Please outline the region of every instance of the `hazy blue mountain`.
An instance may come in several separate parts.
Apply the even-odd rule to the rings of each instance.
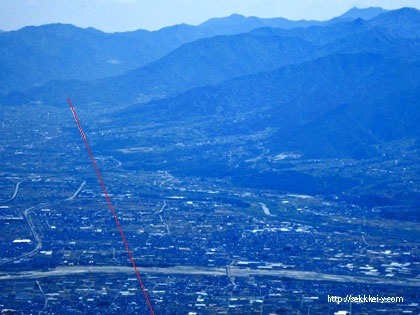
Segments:
[[[104,116],[104,129],[125,131],[108,134],[106,140],[97,140],[95,149],[102,150],[111,147],[117,158],[136,169],[136,161],[145,161],[144,168],[176,170],[183,174],[221,176],[232,175],[238,182],[248,183],[253,179],[265,187],[276,188],[288,186],[294,179],[297,186],[308,179],[307,188],[312,192],[311,178],[288,174],[285,179],[273,170],[272,157],[284,152],[293,152],[305,158],[380,158],[384,153],[384,148],[409,140],[419,146],[419,135],[420,45],[418,16],[420,11],[413,9],[403,9],[382,13],[368,20],[362,19],[359,15],[371,17],[380,11],[351,10],[341,19],[307,27],[284,28],[268,27],[269,23],[283,23],[281,19],[265,20],[234,15],[227,18],[209,20],[196,28],[186,25],[161,30],[162,41],[176,31],[181,40],[185,40],[189,29],[213,30],[217,32],[234,33],[247,28],[251,32],[202,38],[185,43],[165,54],[162,58],[119,75],[87,81],[73,80],[55,80],[25,91],[15,91],[0,100],[1,104],[45,103],[63,106],[68,96],[80,107],[101,109],[112,108],[113,118]],[[256,164],[248,160],[261,156],[262,169],[252,169]],[[8,80],[7,71],[0,73],[1,80]],[[328,190],[334,189],[336,179],[332,179]],[[79,59],[86,47],[80,44]],[[148,148],[145,152],[130,148]],[[103,34],[95,30],[84,30],[97,34]],[[291,166],[287,160],[281,167]],[[44,67],[41,62],[36,69]],[[65,55],[67,50],[56,55]],[[2,62],[1,67],[9,67]]]
[[[138,69],[130,71],[122,75],[89,82],[72,81],[64,82],[50,82],[42,87],[29,90],[23,93],[13,93],[7,97],[9,103],[17,104],[30,101],[59,102],[63,95],[70,95],[80,102],[92,102],[97,101],[117,103],[130,103],[143,101],[153,97],[161,97],[177,94],[197,86],[211,85],[225,80],[244,75],[278,68],[287,64],[297,63],[311,59],[316,50],[312,44],[298,38],[262,37],[246,34],[221,36],[195,41],[184,45],[170,53],[163,58]]]
[[[373,98],[360,99],[351,103],[345,104],[330,112],[326,113],[312,122],[289,133],[287,141],[282,141],[284,134],[277,134],[271,141],[277,143],[276,147],[304,153],[311,157],[341,157],[364,158],[382,154],[380,145],[392,141],[415,138],[420,137],[420,128],[418,122],[420,118],[420,108],[419,104],[420,94],[420,81],[417,86],[382,96],[378,95]],[[420,65],[416,65],[417,73]],[[390,87],[387,85],[382,88]]]
[[[302,26],[306,23],[299,23],[282,19],[261,19],[254,17],[248,18],[238,15],[233,15],[225,18],[212,19],[197,26],[182,24],[163,28],[157,31],[149,31],[141,30],[119,33],[105,33],[92,28],[84,29],[71,25],[59,24],[53,24],[34,27],[26,27],[16,31],[4,32],[0,34],[0,69],[2,73],[0,93],[4,94],[13,90],[21,90],[41,85],[51,80],[62,79],[90,80],[124,73],[156,60],[185,43],[199,39],[220,35],[228,35],[247,32],[252,29],[267,25],[287,28],[296,25]],[[319,22],[312,21],[307,25],[311,25]]]
[[[52,24],[38,27],[26,27],[17,31],[5,32],[0,35],[0,54],[2,78],[1,83],[2,91],[19,90],[43,84],[47,81],[55,79],[71,79],[88,80],[121,73],[137,67],[156,59],[182,43],[179,39],[174,41],[175,37],[162,42],[160,32],[154,39],[150,32],[143,31],[109,34],[93,29],[82,29],[70,25]]]
[[[303,40],[294,38],[260,37],[247,34],[240,34],[231,36],[221,36],[196,41],[182,46],[156,62],[118,77],[104,80],[109,87],[118,85],[127,96],[133,92],[137,93],[173,95],[197,86],[211,85],[229,79],[252,73],[274,69],[287,64],[298,63],[313,58],[315,47],[311,44]],[[134,99],[124,98],[129,102]]]
[[[286,30],[277,28],[262,28],[251,31],[253,34],[272,36],[286,36],[297,37],[311,42],[317,44],[327,44],[346,37],[350,34],[354,35],[358,33],[367,31],[375,28],[386,35],[390,35],[397,37],[418,38],[417,34],[419,27],[420,11],[415,9],[399,9],[401,10],[390,11],[380,15],[373,19],[368,21],[359,18],[349,21],[338,19],[333,24],[318,26],[314,26],[306,28],[295,28],[290,30]],[[394,17],[401,20],[401,27],[394,24]]]
[[[406,91],[415,92],[420,86],[420,62],[408,63],[384,58],[379,55],[362,53],[363,54],[341,54],[333,55],[298,65],[287,66],[275,71],[261,73],[232,80],[213,87],[196,88],[177,97],[152,102],[121,113],[120,120],[127,125],[127,117],[158,122],[181,121],[186,124],[202,119],[215,119],[214,125],[218,125],[217,132],[208,130],[212,137],[226,135],[238,135],[262,131],[267,128],[273,128],[278,130],[266,145],[279,152],[293,150],[309,156],[318,157],[332,157],[336,156],[355,157],[365,157],[375,153],[374,144],[391,140],[384,131],[389,127],[397,126],[404,115],[409,116],[411,122],[397,129],[394,137],[408,137],[419,132],[415,122],[419,119],[418,100],[413,96],[407,97],[411,103],[406,106],[388,100],[396,100],[395,95],[401,95]],[[376,110],[387,122],[380,131],[372,124],[376,106],[382,106]],[[332,137],[333,130],[338,131]],[[383,123],[378,119],[377,124]]]
[[[420,32],[419,28],[420,22],[420,11],[416,9],[412,8],[403,8],[396,10],[390,11],[380,15],[369,21],[372,25],[376,25],[387,29],[391,33],[400,36],[408,37],[412,38],[416,38],[420,37]]]
[[[68,79],[89,80],[123,73],[158,59],[183,44],[197,39],[226,33],[222,27],[214,30],[183,24],[164,28],[158,31],[151,32],[143,30],[121,33],[105,33],[92,28],[83,29],[70,25],[53,24],[36,27],[26,27],[16,31],[2,33],[0,37],[0,66],[2,71],[1,93],[13,90],[20,90],[41,85],[48,81],[58,79]]]
[[[343,14],[336,18],[341,19],[349,19],[354,20],[360,18],[365,20],[369,20],[375,17],[388,11],[384,9],[379,7],[361,8],[353,7],[353,8],[349,10]]]
[[[380,27],[374,27],[364,20],[359,19],[351,22],[351,28],[353,29],[348,36],[340,36],[335,40],[324,45],[322,49],[323,52],[348,53],[357,53],[362,51],[376,53],[393,58],[401,58],[407,61],[413,60],[417,60],[420,53],[420,39],[411,39],[403,37],[399,37],[394,34],[391,34],[386,30]],[[340,23],[333,26],[331,29],[337,30],[349,27],[348,23],[345,27]],[[344,30],[341,34],[346,33]]]
[[[62,80],[73,79],[86,81],[120,74],[157,60],[183,44],[204,38],[220,35],[230,35],[244,33],[260,27],[280,28],[284,29],[305,28],[316,25],[325,25],[334,21],[292,21],[282,18],[267,18],[247,17],[234,14],[228,17],[211,19],[197,26],[182,24],[164,28],[160,30],[151,32],[143,30],[120,33],[105,33],[92,28],[82,29],[71,25],[55,24],[33,27],[26,27],[16,31],[8,32],[2,32],[0,36],[0,95],[39,86],[51,80]],[[372,16],[380,12],[376,7],[369,9],[354,9],[341,16],[347,20],[362,17]]]
[[[257,28],[266,27],[286,29],[286,30],[296,28],[307,28],[307,27],[333,24],[339,21],[346,20],[346,21],[353,20],[360,18],[367,20],[371,19],[388,11],[378,7],[365,8],[361,9],[355,7],[339,16],[326,21],[304,20],[298,20],[296,21],[283,18],[260,18],[252,16],[248,17],[238,14],[234,14],[228,17],[216,18],[211,19],[199,25],[200,29],[217,30],[219,34],[235,34],[252,30]]]
[[[236,26],[234,31],[229,25],[236,17],[229,17],[212,23],[212,28],[208,25],[196,26],[182,24],[164,28],[160,30],[151,32],[143,30],[120,33],[105,33],[92,28],[84,29],[70,25],[54,24],[35,27],[26,27],[16,31],[4,32],[0,34],[0,69],[2,73],[0,94],[4,94],[13,90],[21,90],[41,85],[51,80],[62,79],[90,80],[123,73],[156,60],[185,43],[212,36],[246,32],[253,28],[246,24]]]
[[[253,29],[264,27],[272,27],[277,28],[290,29],[298,27],[307,27],[315,25],[320,25],[325,22],[320,21],[308,20],[304,20],[294,21],[283,18],[260,18],[252,16],[248,17],[238,14],[234,14],[228,17],[218,18],[213,18],[199,25],[199,28],[209,30],[218,31],[219,34],[225,34],[225,35],[241,33],[249,31]]]
[[[363,158],[380,154],[379,146],[384,143],[404,138],[417,137],[419,132],[416,123],[419,119],[418,92],[420,85],[420,39],[415,36],[419,29],[418,10],[402,9],[383,13],[367,21],[360,18],[348,21],[341,20],[336,23],[302,28],[285,29],[264,27],[244,33],[199,39],[182,45],[158,60],[120,75],[86,82],[76,80],[66,81],[51,81],[38,88],[12,93],[1,101],[5,104],[19,104],[28,102],[63,103],[68,96],[77,104],[102,103],[107,105],[140,103],[114,115],[116,126],[135,125],[138,120],[167,124],[180,123],[185,125],[207,121],[212,122],[200,128],[210,137],[241,136],[272,130],[271,135],[261,140],[265,147],[274,152],[294,151],[309,157],[340,157]],[[217,24],[227,32],[234,32],[242,27],[257,28],[261,20],[234,15],[228,18],[208,21],[207,27]],[[180,25],[177,30],[182,34],[190,26]],[[95,30],[85,30],[97,34],[103,34]],[[7,78],[3,72],[0,78]]]
[[[370,52],[387,56],[391,58],[403,58],[414,61],[420,53],[420,40],[401,38],[379,26],[373,26],[367,21],[358,19],[350,22],[341,22],[326,26],[316,26],[305,29],[284,30],[272,28],[262,28],[249,33],[226,36],[219,36],[198,40],[181,46],[157,61],[119,76],[88,82],[50,82],[44,86],[20,93],[13,93],[3,99],[3,103],[14,104],[33,101],[53,102],[61,102],[63,95],[70,95],[80,103],[98,102],[117,103],[125,103],[144,102],[151,99],[175,95],[195,87],[211,85],[240,76],[276,69],[288,64],[301,63],[331,54],[340,53],[346,54],[351,53]]]
[[[130,127],[131,132],[124,137],[108,135],[103,141],[96,143],[95,151],[111,146],[118,159],[124,160],[135,168],[151,167],[158,170],[164,168],[179,175],[210,176],[230,176],[235,184],[285,190],[290,189],[308,193],[319,191],[340,192],[357,183],[332,176],[315,179],[299,172],[273,171],[273,167],[290,168],[294,165],[288,160],[265,166],[266,159],[285,152],[301,155],[303,159],[318,158],[380,158],[388,148],[408,140],[418,138],[420,128],[417,123],[419,119],[420,63],[395,60],[376,54],[361,53],[357,54],[335,54],[297,65],[289,65],[273,71],[259,73],[223,82],[215,86],[196,88],[177,96],[134,106],[114,114],[112,118],[112,130]],[[121,148],[153,147],[152,151],[142,152],[118,153]],[[258,167],[246,160],[252,157],[259,157],[263,152],[264,157]],[[140,130],[137,135],[132,134],[136,130]]]
[[[346,102],[362,97],[381,97],[386,93],[414,87],[420,80],[415,75],[418,70],[418,63],[407,63],[386,58],[378,54],[366,53],[357,54],[335,54],[300,64],[286,66],[276,70],[246,76],[227,81],[215,86],[196,88],[175,97],[154,101],[145,105],[141,105],[142,112],[155,113],[157,117],[163,116],[170,120],[173,116],[178,117],[188,117],[224,114],[233,114],[251,111],[279,111],[284,105],[285,112],[274,120],[276,125],[280,122],[286,126],[293,125],[300,120],[307,121]],[[386,91],[381,90],[385,86],[375,86],[373,90],[367,92],[366,87],[371,86],[376,82],[381,82],[385,85],[389,85]]]
[[[213,29],[214,30],[218,30],[226,33],[226,35],[244,32],[257,28],[265,26],[263,20],[255,17],[246,17],[242,15],[237,14],[233,14],[228,17],[217,18],[213,18],[206,21],[199,25],[200,28],[209,30]]]

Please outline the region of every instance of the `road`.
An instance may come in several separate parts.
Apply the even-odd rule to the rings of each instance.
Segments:
[[[262,269],[246,268],[230,267],[230,275],[234,277],[262,276],[279,277],[285,277],[300,280],[324,281],[352,283],[382,284],[400,286],[407,286],[420,287],[420,279],[411,278],[400,280],[373,276],[369,277],[361,276],[341,275],[321,273],[317,272],[286,269]]]
[[[266,204],[262,203],[259,203],[263,210],[265,215],[270,216],[275,216],[271,214],[268,207],[267,208]]]
[[[7,202],[11,201],[15,199],[19,191],[20,185],[20,184],[24,182],[25,181],[21,181],[17,183],[15,187],[14,193],[13,193],[12,197],[2,202]]]
[[[161,223],[165,225],[168,235],[171,235],[170,230],[168,224],[165,223],[163,219],[161,214],[162,214],[166,206],[167,206],[166,201],[164,201],[164,203],[162,207],[161,208],[158,213]]]
[[[86,183],[86,181],[83,181],[82,183],[75,193],[70,197],[65,200],[70,201],[74,199],[80,192],[82,190]]]
[[[229,276],[238,278],[242,277],[265,276],[281,278],[288,278],[300,280],[319,281],[326,281],[344,283],[355,283],[378,284],[390,285],[408,287],[420,287],[420,279],[409,279],[401,280],[378,277],[370,277],[343,275],[338,275],[307,271],[278,269],[274,270],[265,270],[253,268],[243,268],[232,266],[227,268],[192,266],[177,266],[164,268],[158,267],[138,267],[139,274],[172,274],[214,276],[225,276],[229,273]],[[35,279],[62,276],[66,276],[90,274],[134,274],[133,267],[105,266],[86,266],[84,267],[76,266],[60,267],[47,271],[22,271],[18,273],[8,274],[0,274],[0,281],[19,279]]]
[[[0,266],[28,257],[32,256],[39,252],[42,248],[43,244],[42,243],[42,239],[37,231],[35,226],[30,215],[31,211],[37,210],[45,207],[59,204],[65,201],[70,201],[74,199],[82,189],[86,183],[84,180],[83,182],[74,194],[70,197],[66,199],[57,201],[52,203],[42,203],[38,205],[28,208],[24,210],[24,216],[29,226],[32,235],[35,241],[36,247],[32,251],[28,252],[16,257],[1,261]],[[16,196],[19,190],[19,185],[24,181],[20,181],[22,182],[17,183],[14,194],[9,200],[13,200]]]
[[[36,247],[31,251],[23,254],[17,257],[11,258],[1,262],[0,266],[6,264],[31,256],[39,252],[42,248],[42,240],[37,231],[30,216],[30,212],[34,210],[40,209],[48,205],[49,204],[42,204],[28,208],[24,211],[24,216],[29,226],[32,235],[35,241],[36,245]]]

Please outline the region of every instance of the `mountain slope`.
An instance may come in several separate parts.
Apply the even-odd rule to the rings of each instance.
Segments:
[[[396,10],[390,11],[380,15],[369,21],[372,25],[379,26],[387,29],[391,33],[395,35],[412,38],[416,38],[420,37],[420,31],[418,26],[420,25],[420,11],[416,9],[412,8],[404,8]]]
[[[206,38],[183,45],[157,61],[119,76],[107,78],[91,82],[51,82],[43,87],[30,90],[23,93],[14,93],[3,99],[2,104],[19,104],[35,101],[40,101],[48,103],[61,102],[64,95],[71,95],[78,103],[101,102],[114,104],[144,102],[154,98],[160,98],[178,94],[195,87],[217,84],[222,81],[249,74],[272,70],[288,64],[301,63],[334,53],[347,53],[372,52],[394,58],[406,58],[414,61],[420,53],[420,43],[418,39],[408,39],[389,34],[383,27],[376,27],[361,19],[349,22],[340,22],[333,25],[303,29],[283,30],[271,28],[260,29],[244,34]]]
[[[90,80],[120,74],[139,67],[156,60],[185,43],[218,35],[229,35],[247,32],[255,28],[267,25],[288,28],[295,26],[313,25],[319,23],[315,21],[307,22],[296,22],[283,19],[262,19],[254,17],[248,18],[238,15],[222,18],[212,19],[197,26],[182,24],[163,28],[157,31],[151,31],[139,30],[131,32],[115,33],[105,33],[92,28],[84,29],[71,25],[59,24],[53,24],[34,27],[26,27],[16,31],[6,32],[1,32],[0,39],[0,68],[2,75],[0,79],[0,95],[41,85],[51,80],[79,79]]]
[[[253,16],[247,17],[237,14],[230,15],[232,16],[221,18],[213,18],[199,25],[200,29],[217,31],[220,34],[229,35],[247,32],[257,28],[266,27],[289,29],[300,27],[304,28],[316,25],[321,25],[325,23],[321,21],[305,20],[294,21],[283,18],[260,18]]]
[[[262,36],[264,35],[271,36],[288,36],[300,38],[318,45],[325,45],[330,43],[347,37],[351,34],[353,35],[375,29],[376,31],[395,38],[405,38],[418,39],[418,34],[420,15],[420,11],[413,9],[401,9],[384,13],[371,20],[367,21],[359,18],[351,21],[346,21],[338,18],[335,23],[327,25],[315,26],[307,28],[297,28],[289,30],[274,28],[262,28],[253,30],[251,33]],[[401,27],[393,23],[394,19],[401,20]]]
[[[342,157],[363,158],[381,155],[380,146],[388,142],[404,139],[418,138],[420,134],[420,128],[418,122],[420,118],[420,81],[418,86],[395,92],[382,97],[378,96],[369,100],[364,99],[340,106],[335,110],[324,115],[304,127],[295,130],[285,144],[283,141],[283,149],[304,152],[307,156],[319,158],[326,157]],[[283,136],[278,134],[271,140],[278,139]]]
[[[87,133],[95,132],[91,146],[97,154],[115,157],[127,169],[140,170],[166,170],[182,176],[218,176],[234,184],[311,194],[324,193],[340,193],[352,187],[360,187],[360,175],[365,170],[364,165],[356,175],[353,169],[340,166],[348,163],[344,159],[358,159],[357,163],[377,164],[378,170],[407,153],[407,161],[414,164],[419,146],[420,94],[420,39],[415,35],[419,28],[416,18],[419,11],[404,9],[379,15],[369,21],[358,19],[289,30],[265,27],[243,34],[205,38],[184,44],[158,60],[118,76],[88,81],[50,81],[41,87],[10,94],[0,102],[15,105],[33,102],[35,109],[50,109],[50,106],[37,106],[37,101],[63,106],[69,96],[83,113],[89,113],[91,119],[86,128]],[[225,19],[208,22],[216,28],[218,22],[226,32],[235,32],[238,27],[255,27],[260,21],[233,15],[231,26]],[[179,25],[179,35],[183,36],[186,25]],[[394,175],[392,186],[401,179]],[[364,188],[378,182],[373,179]],[[382,174],[382,180],[387,181],[387,175]],[[21,107],[11,109],[19,113]]]
[[[124,125],[135,124],[136,120],[163,123],[177,121],[187,125],[203,119],[212,120],[212,127],[206,131],[209,138],[225,135],[236,136],[261,132],[265,129],[277,130],[266,143],[267,147],[279,152],[293,150],[312,157],[366,157],[376,153],[373,147],[376,143],[393,140],[382,132],[372,130],[378,127],[371,126],[374,108],[390,95],[401,95],[406,91],[414,91],[420,87],[420,62],[408,63],[387,59],[377,55],[364,53],[348,55],[337,54],[299,65],[286,66],[278,70],[243,77],[214,86],[194,89],[174,98],[165,99],[135,107],[118,115],[118,122]],[[388,108],[382,112],[390,121],[387,126],[395,126],[405,111],[399,104],[388,104]],[[409,115],[415,121],[420,118],[415,106],[420,104],[412,97],[413,104],[408,107],[409,111],[404,115]],[[412,136],[413,123],[408,123],[407,127],[394,137]],[[342,124],[333,123],[339,115],[344,116]],[[328,137],[342,145],[329,145]],[[357,146],[352,147],[352,139],[361,139]],[[353,104],[344,111],[343,104]],[[352,119],[345,119],[348,114],[353,112]],[[337,129],[337,136],[331,134]],[[368,103],[369,109],[363,108]],[[317,141],[317,137],[325,141]],[[352,125],[348,122],[357,122]]]
[[[0,69],[2,74],[0,78],[1,87],[0,94],[29,88],[43,84],[51,80],[64,79],[75,79],[90,80],[123,73],[139,67],[156,60],[185,43],[217,35],[227,35],[245,32],[265,24],[262,19],[255,18],[256,24],[241,23],[233,27],[236,17],[232,16],[196,26],[181,24],[151,32],[143,30],[120,33],[105,33],[92,28],[82,29],[71,25],[53,24],[36,27],[26,27],[16,31],[2,32],[0,36]]]
[[[231,36],[222,36],[205,39],[186,44],[177,49],[158,61],[149,64],[141,68],[128,72],[123,75],[90,82],[65,81],[59,82],[51,82],[40,88],[29,90],[24,93],[14,93],[8,96],[7,103],[16,104],[32,101],[42,101],[50,103],[59,102],[64,95],[70,95],[80,103],[85,103],[98,101],[102,102],[123,103],[138,102],[151,97],[159,97],[176,94],[194,87],[214,84],[234,77],[277,68],[283,65],[308,60],[316,51],[311,44],[299,39],[291,38],[267,37],[260,37],[247,34],[240,34]]]
[[[83,29],[70,25],[57,24],[45,25],[37,27],[26,27],[16,31],[0,33],[0,95],[4,95],[13,91],[20,91],[42,85],[51,80],[91,80],[121,74],[157,60],[183,44],[203,38],[207,38],[218,35],[230,35],[248,32],[256,28],[267,27],[287,29],[300,28],[305,28],[316,25],[327,25],[333,23],[337,20],[350,20],[380,12],[374,8],[355,10],[346,13],[341,17],[327,21],[292,21],[282,18],[268,18],[246,17],[235,14],[228,17],[211,19],[197,26],[182,24],[164,28],[160,30],[151,32],[143,30],[120,33],[105,33],[91,28]]]
[[[155,44],[150,32],[143,31],[109,34],[93,29],[81,29],[71,25],[54,24],[37,27],[26,27],[20,30],[0,34],[0,55],[2,75],[1,79],[2,91],[19,90],[42,84],[52,79],[92,79],[119,74],[154,60],[182,43],[172,41],[169,37],[166,41],[159,41],[161,36],[157,34]]]
[[[354,20],[360,18],[365,20],[369,20],[378,16],[379,15],[387,12],[388,11],[384,9],[379,7],[361,8],[353,7],[353,8],[349,10],[343,14],[338,17],[338,18],[343,19],[349,19]]]

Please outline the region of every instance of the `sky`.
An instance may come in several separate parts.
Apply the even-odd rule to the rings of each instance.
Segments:
[[[39,25],[53,23],[67,23],[82,27],[93,27],[106,32],[128,31],[139,29],[155,30],[167,26],[183,23],[196,25],[212,17],[222,17],[237,13],[247,16],[270,17],[283,17],[294,20],[307,19],[325,20],[340,15],[353,7],[365,8],[373,6],[388,9],[395,9],[407,6],[420,9],[420,0],[0,0],[0,30],[6,31],[13,30],[30,25]]]

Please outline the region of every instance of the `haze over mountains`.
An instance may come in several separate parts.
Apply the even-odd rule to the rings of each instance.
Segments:
[[[113,124],[136,125],[141,121],[172,125],[176,122],[191,126],[204,121],[212,123],[200,125],[200,132],[208,138],[224,136],[254,136],[269,130],[265,137],[249,146],[263,146],[272,153],[295,152],[309,158],[366,158],[383,155],[382,145],[391,141],[419,137],[420,130],[416,123],[419,119],[420,55],[420,11],[410,8],[388,11],[378,8],[354,9],[329,21],[290,21],[283,19],[262,19],[235,15],[220,19],[212,19],[198,26],[179,25],[152,32],[142,31],[108,34],[92,29],[81,29],[68,25],[52,25],[25,28],[15,32],[5,32],[0,35],[2,97],[0,101],[3,105],[18,105],[26,103],[60,105],[69,97],[80,106],[94,104],[114,109]],[[162,146],[174,145],[171,140],[164,138],[159,140]],[[177,154],[186,158],[192,152],[180,150]],[[189,142],[185,135],[179,135],[179,142]],[[121,150],[131,142],[116,145]]]
[[[2,93],[9,92],[14,89],[23,89],[39,85],[54,79],[78,79],[89,80],[122,73],[128,70],[134,69],[156,60],[185,43],[218,35],[228,35],[246,32],[259,27],[267,26],[291,28],[296,26],[318,24],[317,22],[301,21],[295,22],[284,19],[262,19],[254,17],[247,18],[240,15],[233,15],[226,18],[212,19],[198,26],[182,24],[151,32],[143,30],[121,33],[104,33],[93,28],[83,29],[71,25],[59,24],[54,24],[37,27],[26,27],[17,31],[7,32],[0,37],[0,54],[2,62],[1,69],[4,76],[2,80]]]
[[[331,23],[314,21],[290,21],[282,18],[266,19],[233,15],[229,17],[212,19],[197,26],[182,24],[151,32],[143,30],[121,33],[104,33],[93,28],[83,29],[71,25],[57,24],[46,25],[37,27],[26,27],[17,31],[5,32],[0,36],[0,64],[2,76],[0,83],[2,94],[41,85],[51,80],[60,79],[64,80],[68,79],[89,80],[122,73],[144,65],[160,58],[181,45],[202,38],[206,38],[218,35],[229,35],[247,32],[260,27],[280,27],[286,29]],[[332,20],[332,21],[349,19],[349,15],[358,17],[373,16],[386,11],[378,8],[370,9],[352,9],[341,17]]]

